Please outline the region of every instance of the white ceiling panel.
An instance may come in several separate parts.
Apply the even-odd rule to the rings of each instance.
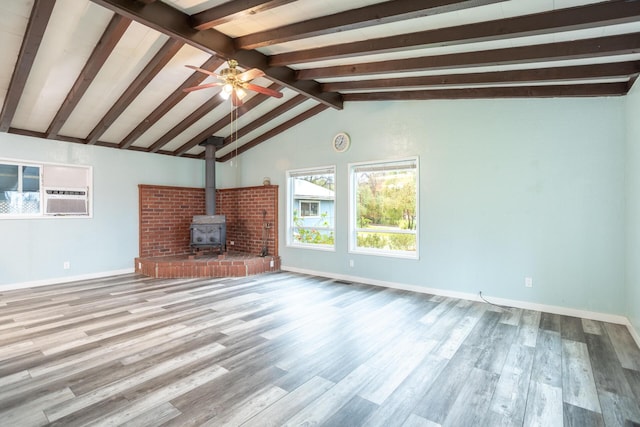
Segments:
[[[318,103],[308,100],[289,110],[284,114],[274,119],[267,125],[261,126],[244,136],[232,142],[229,146],[217,151],[218,157],[219,157],[236,150],[236,149],[249,142],[254,138],[259,136],[293,118],[315,106]]]
[[[474,67],[473,69],[468,68],[407,72],[397,73],[385,73],[384,76],[374,75],[361,76],[360,80],[371,80],[383,78],[404,78],[422,76],[453,75],[459,74],[493,72],[532,69],[553,68],[597,64],[617,63],[629,61],[636,61],[640,60],[640,53],[635,54],[612,56],[607,56],[595,58],[588,58],[568,60],[550,61],[537,62],[533,63],[499,65]],[[351,81],[350,77],[340,77],[342,78],[318,79],[322,83]]]
[[[273,8],[259,14],[241,17],[228,23],[223,24],[216,27],[217,30],[233,38],[242,36],[279,27],[291,23],[303,21],[348,10],[357,8],[368,5],[382,2],[382,0],[375,1],[367,0],[349,0],[348,2],[343,0],[299,0],[281,7]]]
[[[156,31],[134,22],[129,27],[109,58],[96,76],[94,80],[61,130],[61,134],[82,138],[86,137],[114,103],[153,57],[166,41],[167,37]]]
[[[283,97],[279,99],[275,98],[270,98],[265,101],[256,107],[244,113],[237,121],[237,127],[240,129],[246,125],[261,117],[270,111],[285,103],[299,94],[291,90],[284,89],[280,91],[283,95]],[[218,134],[226,137],[230,135],[230,127],[229,126],[217,133]]]
[[[191,93],[172,108],[163,118],[163,120],[157,122],[134,143],[135,146],[148,147],[167,133],[176,126],[180,124],[192,113],[212,97],[217,95],[220,89],[212,89],[210,90],[202,90]],[[204,81],[204,83],[216,81],[212,78]]]
[[[467,43],[450,46],[419,48],[405,51],[368,55],[362,55],[355,58],[345,58],[312,62],[301,64],[291,64],[291,68],[298,70],[374,62],[379,62],[442,55],[510,48],[514,47],[538,45],[586,39],[637,32],[640,32],[640,21],[630,23],[594,28],[542,35],[529,36],[483,42]]]
[[[184,66],[187,64],[195,64],[200,65],[208,59],[210,55],[186,44],[180,50],[141,92],[102,136],[99,140],[114,143],[119,143],[141,122],[194,72]]]
[[[12,125],[19,128],[27,128],[42,132],[46,131],[76,80],[113,15],[113,13],[87,1],[81,0],[61,0],[56,3],[33,66]]]
[[[176,150],[206,129],[229,114],[231,106],[230,102],[211,111],[205,115],[186,130],[180,134],[174,139],[164,146],[162,150],[167,150],[172,151]]]
[[[229,1],[230,0],[162,0],[163,2],[168,4],[184,13],[190,15],[201,12],[210,8],[218,6]]]
[[[0,27],[6,30],[0,40],[0,57],[4,58],[0,66],[0,103],[3,103],[7,91],[13,74],[14,66],[19,54],[24,34],[27,27],[32,6],[34,1],[26,1],[22,2],[0,2]]]

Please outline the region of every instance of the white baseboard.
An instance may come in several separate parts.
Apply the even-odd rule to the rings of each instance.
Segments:
[[[630,320],[627,320],[627,324],[626,325],[629,330],[630,333],[633,338],[638,346],[639,348],[640,346],[640,334],[636,330]]]
[[[68,276],[42,280],[36,281],[4,284],[0,284],[0,292],[4,291],[29,288],[49,285],[72,282],[76,281],[87,280],[131,273],[135,272],[134,268],[128,268],[126,269],[109,271],[105,272],[86,274],[87,275]]]
[[[524,301],[507,299],[483,295],[493,303],[505,306],[570,316],[624,325],[626,325],[637,344],[640,348],[640,337],[627,317],[619,315],[589,311],[565,307],[535,303]],[[281,266],[281,270],[330,278],[338,280],[342,280],[395,289],[403,290],[461,299],[476,301],[482,301],[482,299],[476,294],[433,288],[424,287],[393,282],[383,281],[355,276],[330,273],[321,271],[317,271],[287,266]]]

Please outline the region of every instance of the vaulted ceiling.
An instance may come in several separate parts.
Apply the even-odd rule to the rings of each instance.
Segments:
[[[616,96],[625,95],[640,72],[640,0],[615,0],[602,2],[567,0],[321,0],[34,0],[26,1],[0,0],[0,95],[3,105],[0,115],[0,131],[85,144],[195,158],[205,155],[199,143],[211,135],[225,137],[225,146],[217,151],[218,161],[227,160],[330,108],[341,110],[345,103],[366,101],[492,98]],[[186,87],[217,82],[216,78],[184,66],[191,65],[219,73],[229,59],[237,60],[242,70],[258,68],[266,74],[251,82],[283,93],[281,99],[250,91],[242,106],[234,108],[231,102],[219,96],[220,86],[185,93]]]

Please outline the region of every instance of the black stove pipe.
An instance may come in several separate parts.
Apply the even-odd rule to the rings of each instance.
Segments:
[[[215,177],[216,149],[222,147],[225,138],[213,136],[199,144],[200,145],[205,147],[205,211],[206,215],[211,216],[215,215],[216,207],[216,186]]]

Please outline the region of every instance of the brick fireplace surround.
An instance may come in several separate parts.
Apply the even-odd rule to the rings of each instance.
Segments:
[[[203,188],[174,187],[149,185],[139,185],[139,256],[135,260],[135,271],[148,276],[160,278],[203,277],[237,277],[280,270],[280,260],[278,253],[278,220],[277,213],[278,187],[273,185],[216,190],[216,214],[226,215],[227,231],[227,253],[220,257],[217,251],[205,252],[190,256],[190,225],[194,215],[205,215],[205,192]],[[268,256],[259,257],[263,246],[264,222],[269,223],[267,239]]]

